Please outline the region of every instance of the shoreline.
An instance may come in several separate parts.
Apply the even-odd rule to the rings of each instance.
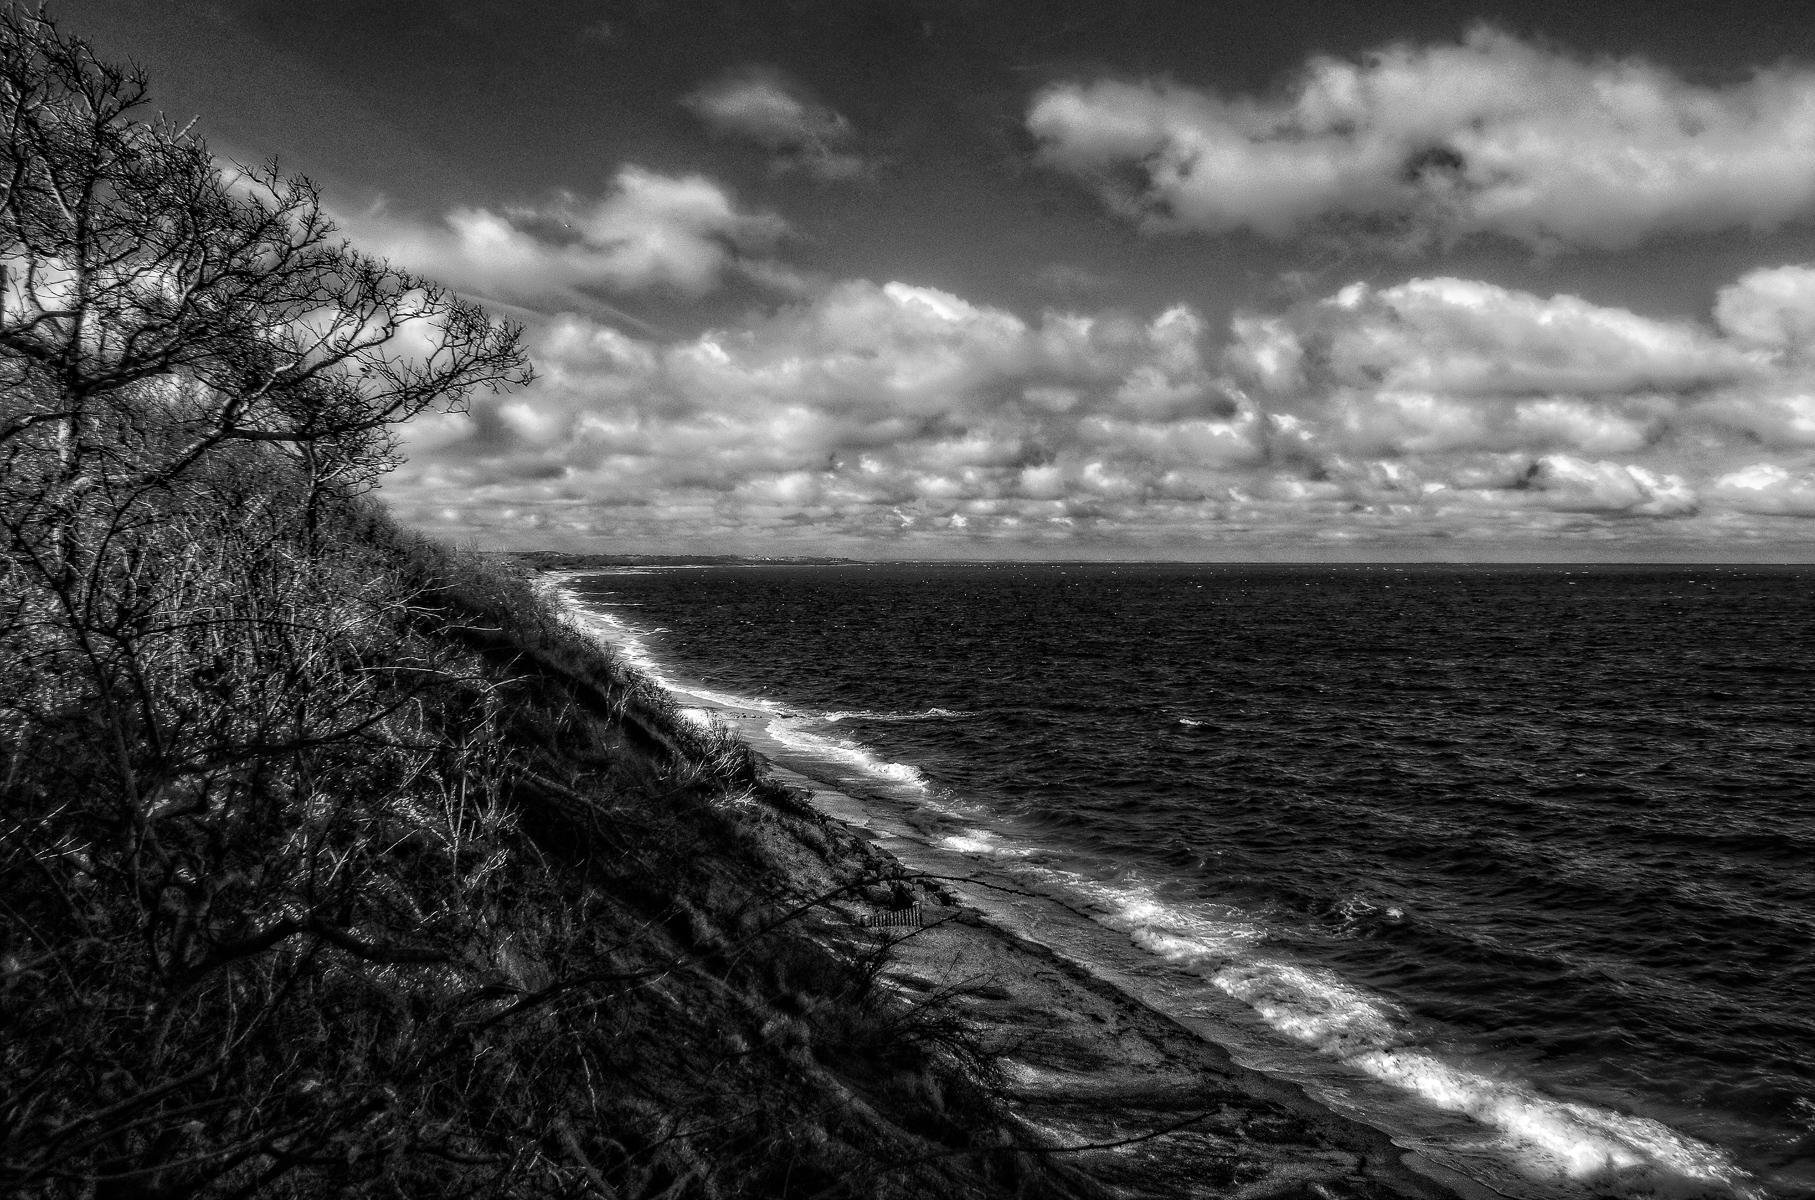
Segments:
[[[894,852],[902,842],[860,798],[802,769],[808,764],[764,731],[774,712],[733,704],[666,677],[660,681],[678,706],[716,724],[752,750],[768,774],[808,795],[808,803],[833,823],[839,861],[880,859],[919,883],[923,925],[887,933],[893,953],[882,979],[897,991],[948,1006],[1003,1064],[1002,1095],[1031,1139],[1071,1156],[1090,1174],[1127,1196],[1393,1196],[1498,1200],[1497,1194],[1398,1144],[1386,1132],[1328,1107],[1292,1082],[1240,1064],[1227,1048],[1160,1011],[1070,957],[993,921],[984,910],[988,884],[941,876],[931,883]],[[792,883],[808,892],[830,879],[803,861]],[[861,921],[870,910],[861,902],[832,902],[845,917]]]
[[[1277,985],[1283,1003],[1270,1005],[1274,993],[1226,986],[1223,974],[1168,969],[1167,925],[1160,925],[1158,951],[1146,939],[1157,903],[1144,885],[1096,884],[1100,863],[1070,863],[977,803],[934,786],[909,756],[891,762],[857,740],[828,732],[841,718],[871,716],[889,720],[972,716],[935,707],[907,714],[805,710],[753,683],[754,691],[676,676],[653,653],[652,639],[664,631],[565,586],[616,571],[547,572],[542,578],[574,628],[611,646],[667,694],[677,717],[735,743],[779,781],[811,797],[810,808],[906,869],[963,895],[959,904],[998,941],[1088,976],[1095,990],[1214,1051],[1220,1062],[1197,1064],[1220,1079],[1241,1073],[1251,1097],[1283,1089],[1316,1120],[1352,1127],[1396,1158],[1397,1194],[1423,1189],[1478,1199],[1577,1200],[1592,1196],[1674,1196],[1686,1200],[1760,1200],[1772,1190],[1710,1143],[1616,1105],[1598,1108],[1548,1094],[1488,1063],[1389,1046],[1382,1054],[1313,1053],[1300,1046],[1301,1001],[1348,1000],[1340,980],[1321,991],[1300,982],[1297,967],[1261,956],[1234,959],[1263,985]],[[1072,1089],[1082,1095],[1095,1089],[1133,1123],[1138,1079],[1119,1090],[1101,1078],[1069,1072]],[[1042,997],[1029,994],[1020,1026],[1035,1028],[1069,998],[1061,988]],[[1011,955],[1015,969],[1038,974],[1039,964],[1019,952]],[[1174,923],[1183,936],[1198,936],[1189,915]],[[1213,912],[1210,937],[1221,933]]]

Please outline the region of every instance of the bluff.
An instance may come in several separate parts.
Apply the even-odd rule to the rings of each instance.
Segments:
[[[0,844],[0,1192],[70,1197],[888,1195],[1070,1194],[1064,1172],[1014,1151],[989,1098],[987,1061],[937,1006],[908,1004],[877,985],[877,958],[817,921],[789,863],[820,861],[819,884],[862,886],[890,870],[765,776],[741,746],[681,719],[662,692],[556,620],[512,567],[451,552],[396,529],[367,494],[393,460],[399,423],[530,377],[519,332],[450,293],[338,241],[310,184],[269,167],[223,167],[191,132],[149,115],[143,75],[102,60],[37,8],[0,9]]]

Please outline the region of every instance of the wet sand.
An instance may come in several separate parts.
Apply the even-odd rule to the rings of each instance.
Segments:
[[[1133,1197],[1337,1198],[1485,1196],[1489,1194],[1409,1155],[1378,1130],[1329,1111],[1292,1086],[1235,1063],[1225,1050],[1048,948],[990,922],[961,881],[916,879],[908,872],[916,925],[876,925],[901,897],[889,887],[856,888],[825,905],[828,936],[855,928],[893,947],[883,982],[914,1001],[958,1018],[1000,1063],[1001,1082],[1028,1145],[1066,1154],[1115,1195]],[[802,895],[832,890],[856,871],[873,877],[903,870],[866,823],[860,801],[788,768],[786,752],[761,732],[773,713],[721,705],[678,689],[675,697],[685,707],[704,710],[763,754],[775,776],[807,793],[816,809],[833,817],[824,857],[797,851],[787,864]]]

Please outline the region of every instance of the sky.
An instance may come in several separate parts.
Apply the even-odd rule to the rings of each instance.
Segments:
[[[66,0],[52,12],[106,55],[145,67],[156,109],[188,121],[222,160],[268,161],[309,177],[354,245],[450,286],[521,327],[538,376],[528,387],[410,422],[383,497],[406,522],[477,548],[922,558],[1298,560],[1787,561],[1815,560],[1815,19],[1792,3],[1252,3],[1173,0],[525,0]]]

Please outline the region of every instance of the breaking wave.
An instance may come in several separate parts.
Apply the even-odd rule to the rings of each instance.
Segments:
[[[898,712],[871,710],[834,710],[819,714],[815,719],[825,723],[836,723],[851,720],[890,723],[949,719],[958,720],[974,718],[976,713],[933,707],[927,709],[909,712]]]
[[[875,779],[924,791],[929,789],[928,779],[918,768],[878,757],[854,739],[828,737],[802,730],[798,719],[778,719],[769,722],[765,729],[768,736],[783,746],[800,751],[814,758],[845,764]]]
[[[1750,980],[1736,947],[1749,947],[1762,975],[1785,962],[1774,941],[1807,936],[1793,901],[1755,908],[1734,895],[1797,895],[1801,820],[1789,808],[1760,808],[1775,825],[1735,827],[1718,808],[1705,829],[1676,815],[1700,812],[1668,786],[1729,798],[1799,794],[1799,720],[1771,696],[1737,771],[1687,776],[1653,732],[1675,709],[1619,724],[1607,716],[1631,691],[1621,671],[1599,682],[1602,708],[1571,716],[1567,743],[1550,724],[1569,698],[1540,694],[1549,638],[1574,618],[1579,592],[1556,601],[1565,617],[1526,620],[1534,584],[1520,576],[1474,626],[1481,647],[1434,646],[1427,633],[1466,593],[1436,591],[1424,622],[1369,618],[1352,591],[1294,575],[1243,577],[1245,625],[1207,608],[1195,627],[1172,611],[1179,593],[1156,572],[1143,637],[1223,630],[1173,655],[1191,670],[1116,673],[1118,663],[1154,663],[1145,646],[1114,641],[1138,590],[1103,587],[1101,620],[1038,604],[1048,647],[1036,655],[1018,627],[974,622],[989,606],[928,590],[906,624],[914,641],[869,639],[863,657],[837,642],[893,618],[906,605],[889,580],[852,574],[836,592],[816,573],[781,630],[774,591],[726,625],[727,587],[685,632],[690,649],[768,683],[767,656],[784,668],[788,705],[682,686],[686,693],[760,714],[765,737],[867,795],[900,798],[904,835],[944,869],[954,863],[1057,901],[1066,918],[1043,912],[1022,932],[1072,953],[1260,1068],[1290,1077],[1335,1108],[1385,1129],[1403,1146],[1505,1195],[1531,1200],[1796,1195],[1807,1170],[1728,1134],[1739,1122],[1700,1124],[1702,1099],[1655,1095],[1648,1084],[1746,1060],[1745,1048],[1802,1036],[1794,1017],[1761,1008],[1748,1028],[1701,1030],[1719,1052],[1627,1076],[1598,1075],[1598,1049],[1558,1066],[1565,1037],[1593,1038],[1624,987],[1652,1006],[1704,1004],[1715,971]],[[1571,992],[1545,990],[1572,961],[1555,946],[1520,937],[1521,922],[1558,911],[1583,917],[1561,927],[1583,961],[1625,963],[1624,931],[1645,939],[1651,973],[1571,974]],[[640,630],[564,592],[575,619],[669,687]],[[1710,732],[1678,724],[1679,755],[1696,756]],[[774,621],[780,646],[750,645],[742,626]],[[1659,640],[1648,619],[1635,623],[1630,659]],[[926,628],[965,629],[962,642],[928,645]],[[1766,1185],[1726,1149],[1682,1129],[1744,1149]],[[1094,638],[1111,647],[1095,659],[1074,652]],[[655,588],[664,616],[685,596]],[[1024,910],[1005,901],[997,918],[1013,925]],[[1527,647],[1529,662],[1506,659],[1508,641]],[[1053,568],[1039,587],[1074,586]],[[836,610],[836,634],[812,617]],[[1474,926],[1443,911],[1461,902]],[[1499,664],[1485,688],[1479,662]]]

